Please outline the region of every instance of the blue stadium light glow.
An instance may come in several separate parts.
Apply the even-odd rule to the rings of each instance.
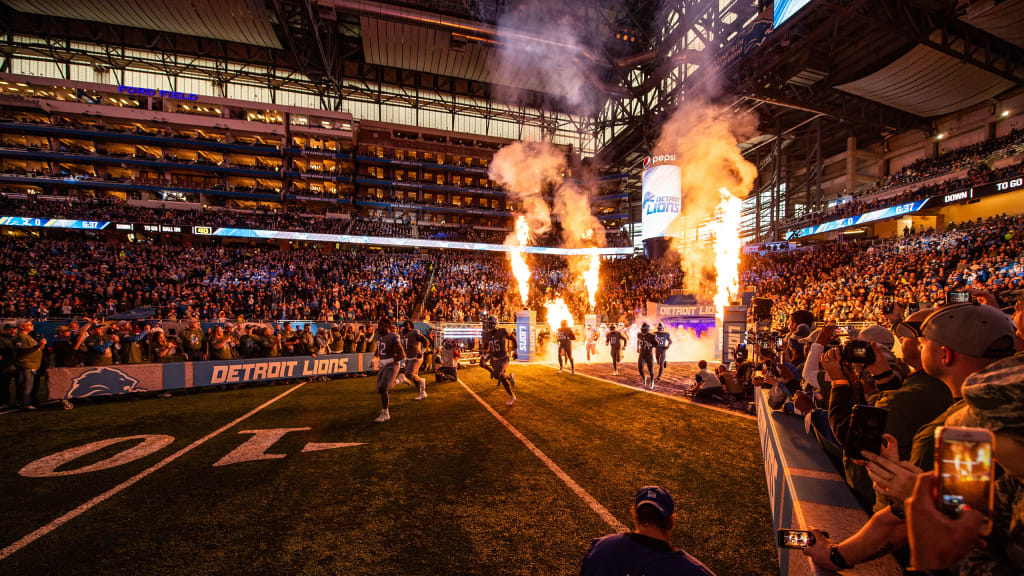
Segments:
[[[232,228],[216,228],[205,226],[184,227],[171,225],[115,223],[99,221],[72,220],[0,216],[0,226],[57,228],[62,229],[102,230],[114,224],[116,230],[133,230],[154,233],[176,233],[237,238],[250,238],[270,240],[286,240],[383,246],[392,246],[500,252],[509,252],[509,248],[500,244],[493,244],[422,239],[379,237]],[[528,246],[523,248],[523,252],[562,256],[588,255],[595,252],[600,255],[628,255],[633,253],[633,247],[617,247],[572,249],[551,247]]]
[[[812,0],[775,0],[773,8],[773,17],[774,27],[778,28],[781,24],[794,15]]]
[[[142,88],[123,85],[119,85],[118,89],[119,93],[140,96],[147,96],[169,98],[179,100],[194,101],[198,99],[198,95],[193,93],[188,93],[173,91]]]

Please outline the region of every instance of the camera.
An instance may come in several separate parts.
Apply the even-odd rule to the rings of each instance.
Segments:
[[[771,320],[771,314],[774,301],[768,298],[753,298],[752,303],[754,308],[753,313],[755,320],[760,321],[767,320]]]
[[[848,364],[861,364],[865,365],[872,364],[875,360],[875,353],[870,343],[862,340],[852,340],[845,345],[842,350],[842,361]]]

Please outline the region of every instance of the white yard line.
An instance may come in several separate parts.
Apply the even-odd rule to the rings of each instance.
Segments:
[[[688,398],[667,394],[653,390],[645,389],[607,379],[600,377],[577,372],[576,376],[581,376],[632,390],[646,393],[673,400],[693,406],[716,411],[734,416],[756,421],[756,416],[722,408],[717,406],[695,402]],[[542,366],[557,370],[557,365],[545,363],[538,363]]]
[[[272,399],[262,404],[249,412],[175,452],[147,469],[77,507],[27,535],[6,547],[0,550],[0,560],[5,559],[40,538],[52,532],[63,525],[124,490],[132,486],[140,480],[164,467],[211,439],[259,412],[263,409],[303,386],[307,382],[303,382],[296,385]]]
[[[604,521],[613,529],[618,532],[629,532],[628,528],[620,522],[602,505],[590,494],[574,480],[525,436],[500,415],[496,410],[459,379],[458,382],[505,427],[518,439],[540,460],[569,488],[582,500]]]

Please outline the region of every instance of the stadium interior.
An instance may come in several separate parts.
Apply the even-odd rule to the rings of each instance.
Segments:
[[[11,520],[0,529],[0,574],[634,574],[1023,574],[1024,553],[1024,0],[399,0],[93,0],[0,0],[0,439],[0,497]],[[654,485],[673,496],[643,503],[637,489]]]

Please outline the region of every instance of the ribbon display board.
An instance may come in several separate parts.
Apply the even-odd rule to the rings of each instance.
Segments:
[[[183,363],[114,365],[101,367],[49,368],[47,374],[50,401],[145,392],[154,392],[219,385],[248,383],[320,376],[329,376],[374,371],[371,353],[310,356],[206,361]]]

